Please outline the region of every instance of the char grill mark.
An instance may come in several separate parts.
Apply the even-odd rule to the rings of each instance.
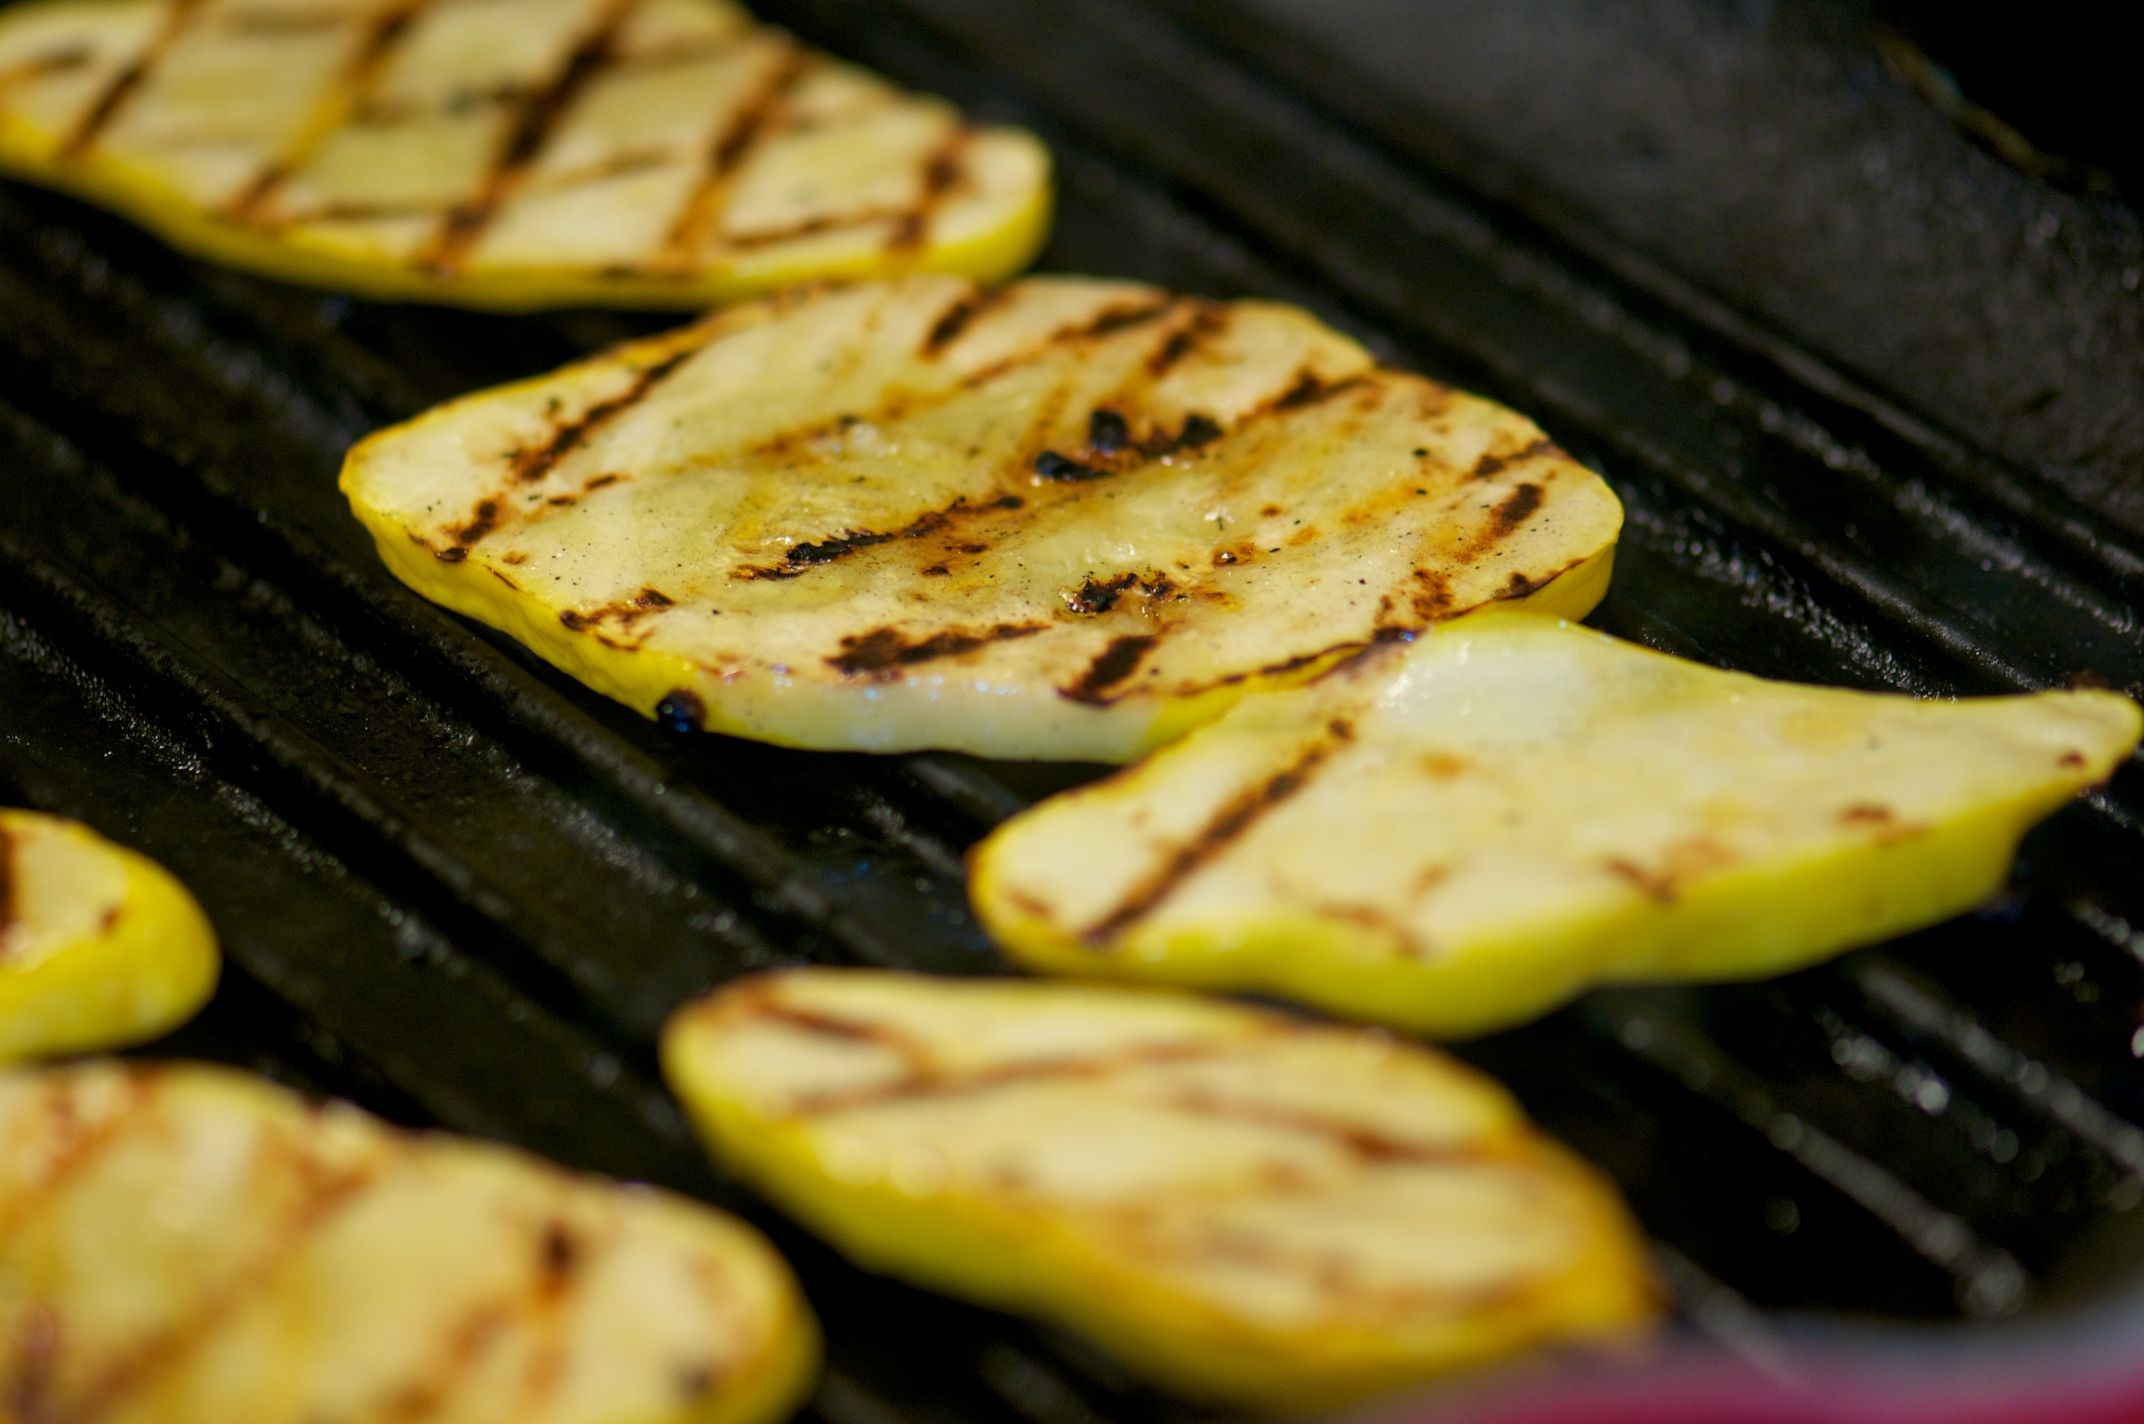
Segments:
[[[1300,373],[1292,385],[1271,403],[1271,409],[1280,412],[1294,411],[1320,404],[1353,390],[1365,388],[1372,383],[1368,375],[1355,375],[1339,381],[1326,381],[1311,370]]]
[[[1005,357],[967,376],[962,385],[968,389],[979,387],[1001,376],[1039,362],[1055,350],[1137,329],[1163,319],[1178,307],[1177,298],[1164,297],[1151,302],[1108,308],[1087,321],[1058,328],[1029,348]]]
[[[1123,415],[1114,409],[1098,408],[1090,415],[1088,431],[1088,447],[1101,455],[1114,455],[1130,447],[1131,437],[1128,423]]]
[[[498,527],[502,508],[496,499],[486,499],[479,502],[469,519],[461,525],[446,530],[454,546],[466,550],[482,540]]]
[[[432,0],[404,0],[376,15],[352,54],[339,81],[341,110],[346,115],[360,112],[394,52],[402,45]],[[292,174],[302,166],[333,126],[324,124],[310,132],[297,150],[269,162],[239,193],[226,210],[231,220],[243,223],[257,222]]]
[[[1172,434],[1159,433],[1138,446],[1139,453],[1146,458],[1158,459],[1184,451],[1198,449],[1222,438],[1227,432],[1211,418],[1201,413],[1193,413],[1187,416],[1182,426]]]
[[[1111,692],[1134,674],[1143,659],[1159,640],[1156,635],[1125,635],[1114,639],[1072,684],[1059,690],[1059,695],[1069,700],[1090,705],[1104,705],[1111,701]]]
[[[1170,1105],[1196,1117],[1227,1119],[1321,1138],[1342,1149],[1365,1165],[1465,1165],[1487,1160],[1479,1144],[1428,1144],[1408,1142],[1389,1134],[1306,1111],[1295,1111],[1203,1092],[1189,1092],[1169,1098]]]
[[[1136,571],[1124,571],[1102,580],[1091,574],[1086,576],[1076,591],[1062,595],[1069,612],[1085,616],[1106,613],[1116,606],[1125,591],[1136,586],[1148,599],[1160,598],[1174,592],[1175,585],[1166,575],[1158,572],[1140,573]]]
[[[1081,483],[1107,478],[1113,471],[1079,463],[1054,450],[1046,449],[1036,456],[1033,465],[1034,473],[1043,479],[1055,483]]]
[[[1340,721],[1328,726],[1325,736],[1305,749],[1285,770],[1233,798],[1190,840],[1171,853],[1163,864],[1110,912],[1087,929],[1081,937],[1091,946],[1100,946],[1153,913],[1197,871],[1252,829],[1262,817],[1300,792],[1340,748],[1352,740],[1352,729]]]
[[[586,610],[568,609],[559,612],[558,621],[570,631],[580,632],[610,624],[629,630],[637,623],[650,615],[674,606],[674,600],[652,587],[645,587],[631,597]]]
[[[581,446],[602,427],[647,397],[657,386],[696,353],[695,348],[675,353],[642,370],[624,392],[592,406],[575,420],[558,424],[544,444],[520,450],[512,461],[512,478],[519,483],[532,483],[543,479],[552,469]]]
[[[572,103],[608,66],[618,36],[638,0],[607,0],[598,20],[579,40],[555,75],[520,99],[512,125],[476,194],[446,214],[421,264],[438,275],[451,275],[459,270]]]
[[[40,1179],[11,1190],[12,1209],[0,1216],[0,1237],[11,1232],[122,1138],[129,1125],[151,1105],[156,1079],[153,1068],[130,1079],[125,1086],[125,1100],[101,1121],[86,1126],[81,1123],[72,1085],[63,1081],[46,1088],[42,1104],[46,1116],[57,1124],[62,1137],[59,1145],[44,1152],[51,1165]]]
[[[1543,501],[1542,486],[1529,482],[1518,485],[1493,511],[1491,523],[1495,538],[1500,538],[1512,532],[1539,510]]]
[[[1546,455],[1558,455],[1562,453],[1548,438],[1541,437],[1514,451],[1504,452],[1486,452],[1476,461],[1467,478],[1478,480],[1489,479],[1511,466],[1527,462]]]
[[[925,160],[921,177],[920,192],[913,206],[893,220],[886,243],[887,251],[897,253],[913,251],[924,243],[936,212],[966,178],[966,154],[973,141],[973,131],[963,125],[957,127]]]
[[[1005,623],[975,632],[948,630],[914,641],[896,628],[881,628],[865,634],[843,636],[840,653],[824,660],[845,677],[864,677],[878,682],[896,679],[903,668],[967,653],[996,642],[1024,638],[1045,631],[1047,625],[1036,623]]]
[[[822,1092],[801,1097],[788,1111],[795,1117],[819,1116],[913,1099],[962,1097],[1018,1084],[1106,1077],[1111,1072],[1130,1067],[1211,1060],[1237,1052],[1254,1039],[1236,1038],[1155,1043],[1092,1057],[1067,1056],[1001,1064],[965,1072],[950,1072],[939,1065],[926,1045],[888,1025],[850,1019],[784,1002],[771,995],[753,1000],[749,1013],[818,1036],[871,1044],[896,1053],[904,1063],[904,1077],[891,1082]]]
[[[809,1032],[884,1044],[896,1039],[911,1067],[901,1080],[808,1095],[793,1103],[784,1115],[792,1119],[821,1117],[915,1101],[944,1101],[1039,1084],[1078,1081],[1105,1088],[1113,1078],[1145,1068],[1221,1062],[1257,1052],[1297,1032],[1279,1025],[1250,1035],[1149,1044],[1091,1056],[1066,1056],[1007,1063],[964,1072],[949,1072],[935,1066],[924,1048],[899,1035],[880,1035],[879,1028],[766,1003],[755,1011]],[[1306,1111],[1295,1111],[1193,1089],[1166,1095],[1162,1101],[1193,1116],[1225,1118],[1324,1139],[1367,1165],[1452,1165],[1485,1160],[1478,1144],[1416,1144],[1373,1129]]]
[[[132,1354],[115,1362],[88,1385],[74,1406],[70,1417],[89,1420],[105,1417],[201,1349],[224,1322],[270,1283],[334,1218],[354,1205],[378,1180],[372,1168],[357,1168],[335,1176],[319,1176],[319,1165],[306,1156],[302,1171],[310,1180],[310,1193],[281,1224],[281,1232],[268,1250],[220,1290],[198,1303],[195,1312],[150,1340]]]
[[[764,140],[778,131],[777,118],[785,100],[814,67],[814,56],[792,42],[759,88],[729,118],[711,144],[704,172],[680,209],[664,241],[662,261],[672,264],[687,263],[718,225],[731,180]]]
[[[1187,322],[1169,335],[1148,360],[1147,373],[1151,379],[1159,380],[1177,365],[1194,354],[1208,341],[1225,329],[1227,322],[1226,309],[1209,302],[1187,302],[1191,314]]]
[[[66,73],[89,65],[96,57],[95,49],[86,45],[72,45],[53,50],[0,70],[0,97],[4,97],[9,89],[17,84]]]
[[[780,564],[741,567],[732,571],[731,578],[750,580],[785,580],[798,577],[818,567],[840,561],[861,550],[888,543],[924,537],[947,530],[966,519],[994,512],[1016,511],[1025,507],[1026,501],[1018,495],[1007,494],[973,504],[964,496],[942,510],[928,512],[907,524],[891,531],[849,531],[825,540],[799,543],[787,550]],[[971,547],[968,552],[980,552],[980,547]]]
[[[1536,483],[1526,482],[1513,487],[1489,512],[1488,519],[1461,551],[1462,559],[1475,559],[1508,537],[1540,509],[1544,501],[1543,488]]]
[[[130,101],[139,94],[154,69],[180,37],[203,4],[203,0],[171,0],[162,24],[144,52],[114,75],[61,144],[58,152],[63,159],[78,159],[92,147]]]
[[[969,329],[976,320],[1001,303],[1010,289],[1005,286],[972,291],[955,300],[931,327],[919,351],[924,358],[936,358]]]

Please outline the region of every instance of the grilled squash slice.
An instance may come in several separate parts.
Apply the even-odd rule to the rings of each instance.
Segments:
[[[1530,1017],[1596,981],[1738,978],[1773,974],[1961,912],[1998,889],[2023,830],[2109,771],[2139,740],[2139,707],[2111,692],[2064,692],[1956,703],[1779,684],[1683,662],[1546,618],[1482,613],[1403,646],[1380,647],[1307,687],[1256,699],[1142,766],[1052,800],[1001,827],[976,853],[971,892],[980,917],[1017,960],[1044,970],[1269,991],[1359,1017],[1440,1033],[1472,1033]]]
[[[1612,1192],[1587,1166],[1532,1131],[1500,1089],[1447,1058],[1369,1031],[1318,1026],[1222,1002],[1139,989],[822,970],[779,972],[744,981],[680,1012],[664,1037],[665,1069],[719,1158],[863,1264],[1082,1332],[1160,1384],[1190,1396],[1276,1411],[1333,1406],[1533,1345],[1629,1338],[1654,1314],[1655,1297],[1641,1243]]]
[[[0,809],[0,1063],[31,1056],[123,1045],[156,1036],[190,1018],[215,987],[219,960],[212,930],[190,895],[160,867],[72,822],[25,811]]]
[[[539,379],[462,400],[365,441],[348,458],[342,485],[393,571],[424,594],[511,634],[595,688],[666,721],[796,746],[887,751],[939,746],[1007,757],[1124,760],[1218,713],[1251,685],[1299,679],[1364,645],[1495,600],[1530,600],[1575,616],[1601,596],[1622,511],[1610,490],[1514,413],[1417,377],[1376,367],[1360,348],[1294,308],[1176,298],[1140,285],[1040,278],[993,290],[939,276],[774,297]]]
[[[221,1069],[96,1065],[0,1074],[0,1418],[78,1424],[401,1424],[739,1424],[782,1417],[805,1390],[816,1351],[815,1329],[785,1266],[757,1234],[721,1213],[652,1191],[577,1178],[498,1147],[397,1133],[351,1108],[312,1105],[268,1084]]]
[[[946,104],[905,94],[754,22],[725,0],[37,0],[0,11],[0,168],[119,208],[183,249],[281,277],[378,296],[514,309],[575,302],[697,307],[805,279],[915,268],[1002,277],[1025,265],[1046,235],[1050,199],[1047,156],[1030,134],[968,125]]]

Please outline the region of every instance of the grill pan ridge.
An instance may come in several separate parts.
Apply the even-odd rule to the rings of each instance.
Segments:
[[[752,967],[809,960],[971,973],[1003,968],[965,911],[961,854],[994,821],[1087,773],[931,755],[870,759],[668,736],[393,583],[333,489],[342,449],[381,423],[664,323],[593,312],[513,319],[359,303],[209,269],[80,204],[12,184],[0,193],[0,800],[75,815],[163,860],[196,890],[227,943],[228,981],[203,1019],[154,1050],[240,1062],[396,1117],[514,1141],[575,1166],[658,1182],[737,1208],[776,1233],[828,1324],[831,1369],[809,1416],[836,1423],[1189,1418],[1071,1340],[864,1276],[776,1219],[706,1164],[655,1077],[651,1036],[676,1002]],[[1645,254],[1601,255],[1323,109],[1206,33],[1134,0],[776,1],[761,13],[894,78],[1039,131],[1059,157],[1060,226],[1042,265],[1306,303],[1391,358],[1513,403],[1610,479],[1630,512],[1614,591],[1594,622],[1660,648],[1764,674],[1945,695],[2059,684],[2083,674],[2144,686],[2135,553],[2078,506],[2021,513],[2032,482],[1968,443],[1920,437],[1813,373],[1820,359],[1630,276]],[[2144,774],[2134,765],[2028,840],[2015,893],[1976,916],[1770,984],[1599,992],[1543,1021],[1462,1048],[1618,1180],[1654,1237],[1686,1325],[1750,1354],[1825,1321],[1940,1322],[1971,1344],[2079,1309],[2109,1317],[2144,1296],[2144,1033]]]

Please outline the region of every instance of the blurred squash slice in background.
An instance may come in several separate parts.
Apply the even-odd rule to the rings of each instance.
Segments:
[[[75,823],[27,811],[0,809],[0,1061],[129,1044],[157,1036],[190,1018],[213,991],[220,962],[212,929],[191,897],[163,868]]]
[[[1736,979],[1775,974],[1966,911],[1999,889],[2024,830],[2109,774],[2138,744],[2140,708],[2123,695],[2094,690],[1948,702],[1776,683],[1679,660],[1551,619],[1489,612],[1444,625],[1412,643],[1379,646],[1307,687],[1248,699],[1228,716],[1126,773],[1051,799],[1002,826],[975,853],[970,890],[980,919],[1016,960],[1039,970],[1270,992],[1349,1015],[1434,1033],[1474,1033],[1530,1018],[1595,982]]]
[[[1447,1057],[1374,1031],[1317,1025],[1225,1002],[1122,986],[940,979],[855,969],[778,972],[737,983],[679,1012],[664,1036],[664,1070],[720,1161],[867,1268],[1065,1326],[1092,1339],[1150,1380],[1185,1396],[1272,1412],[1328,1409],[1540,1346],[1613,1345],[1641,1338],[1659,1308],[1643,1241],[1604,1179],[1535,1131],[1499,1087]]]
[[[998,278],[1024,267],[1045,238],[1051,202],[1047,153],[1024,131],[968,124],[949,104],[907,94],[756,22],[726,0],[38,0],[0,10],[0,169],[117,208],[182,248],[244,269],[366,295],[515,310],[570,303],[698,307],[807,280],[919,268]]]
[[[661,1192],[574,1176],[498,1146],[396,1132],[349,1106],[310,1103],[268,1083],[219,1068],[105,1063],[0,1073],[0,1418],[85,1424],[407,1424],[770,1424],[793,1409],[811,1382],[817,1330],[785,1265],[756,1233],[721,1212]]]

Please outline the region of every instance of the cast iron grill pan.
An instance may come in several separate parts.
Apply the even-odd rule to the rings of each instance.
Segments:
[[[263,282],[183,260],[121,221],[56,196],[0,186],[0,800],[78,816],[162,859],[198,891],[227,944],[228,981],[202,1019],[153,1051],[233,1061],[411,1122],[506,1139],[575,1166],[661,1183],[740,1210],[777,1234],[830,1328],[830,1371],[812,1409],[831,1423],[1188,1418],[1062,1336],[867,1277],[788,1227],[705,1164],[656,1078],[652,1035],[677,1002],[752,968],[806,961],[987,974],[1004,968],[964,911],[961,854],[992,823],[1094,769],[812,754],[660,731],[404,590],[382,571],[332,485],[342,450],[371,429],[478,386],[531,373],[666,320],[587,313],[512,319],[364,303]],[[874,7],[782,0],[762,12],[899,79],[1039,130],[1059,156],[1063,211],[1044,268],[1123,274],[1209,294],[1302,301],[1400,361],[1515,404],[1614,482],[1630,517],[1602,627],[1670,651],[1773,676],[1941,694],[2144,677],[2122,546],[2089,538],[2090,511],[2026,519],[2012,506],[2031,478],[1946,440],[1916,438],[1805,371],[1356,127],[1134,0],[890,0]],[[1945,1323],[1968,1342],[2071,1310],[2110,1313],[2144,1292],[2144,1034],[2144,778],[2134,766],[2028,840],[2015,892],[1976,916],[1770,984],[1609,992],[1463,1050],[1617,1179],[1655,1239],[1685,1327],[1749,1352],[1811,1322]]]

